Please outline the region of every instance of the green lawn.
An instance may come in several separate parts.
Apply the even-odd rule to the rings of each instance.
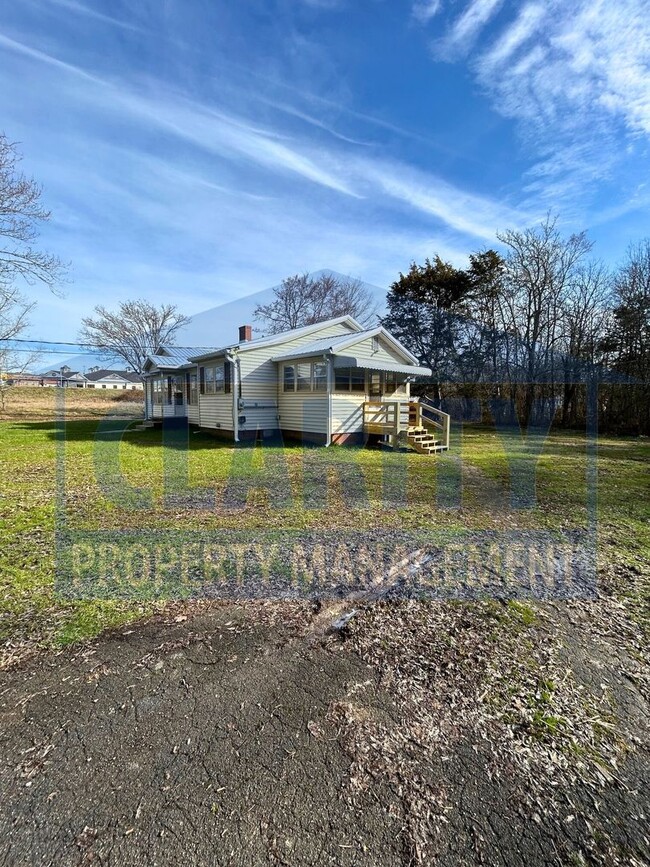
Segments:
[[[647,576],[650,572],[649,446],[647,441],[601,438],[592,462],[584,436],[562,433],[549,436],[539,453],[524,450],[516,440],[506,443],[487,427],[465,426],[450,454],[429,458],[413,454],[339,447],[326,450],[277,445],[236,449],[203,433],[190,433],[188,451],[162,447],[160,431],[128,432],[97,440],[98,419],[69,419],[63,440],[55,422],[42,418],[0,422],[0,525],[2,529],[0,640],[6,644],[8,658],[33,644],[50,647],[68,643],[148,613],[160,603],[144,594],[139,602],[64,598],[56,591],[54,533],[57,522],[75,530],[180,529],[189,534],[209,530],[254,531],[264,537],[288,530],[376,532],[389,541],[393,532],[434,530],[453,534],[469,530],[542,529],[564,532],[589,526],[594,489],[588,480],[590,467],[596,466],[599,573],[611,592],[632,595],[641,621],[647,614]],[[530,508],[515,508],[510,499],[510,484],[514,459],[520,469],[534,472],[537,502]],[[192,509],[182,499],[184,461],[190,490],[212,493],[213,501]],[[150,489],[150,504],[133,509],[133,488]],[[178,502],[163,502],[163,474],[167,472],[168,488],[180,490]],[[326,502],[318,502],[323,472],[330,478]],[[57,514],[57,491],[65,491],[65,509]],[[128,496],[118,487],[120,470],[131,491]],[[462,456],[462,490],[456,485]]]

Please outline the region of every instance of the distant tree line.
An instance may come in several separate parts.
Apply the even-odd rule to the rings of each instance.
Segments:
[[[433,371],[433,380],[421,387],[433,400],[460,399],[490,408],[491,415],[504,414],[525,426],[543,420],[566,426],[584,425],[591,404],[586,397],[596,385],[600,428],[628,433],[650,433],[650,238],[629,247],[624,262],[613,270],[590,258],[591,244],[584,233],[563,236],[554,218],[548,217],[541,225],[519,231],[510,230],[497,235],[504,252],[489,249],[469,254],[469,268],[459,269],[437,256],[421,265],[414,264],[392,284],[387,299],[388,311],[382,323]]]

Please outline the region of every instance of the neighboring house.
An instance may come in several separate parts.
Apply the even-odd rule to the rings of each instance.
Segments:
[[[140,375],[130,371],[120,370],[92,369],[85,374],[86,383],[86,387],[100,389],[129,389],[134,390],[143,388],[143,381]]]
[[[419,361],[383,327],[364,328],[349,315],[263,338],[252,339],[252,326],[241,326],[237,342],[218,349],[159,347],[144,365],[145,418],[152,423],[171,417],[187,419],[189,423],[222,434],[235,441],[278,434],[324,444],[364,440],[369,434],[385,438],[393,445],[403,441],[425,454],[448,447],[448,416],[410,399],[410,382],[416,376],[431,376],[431,369],[420,366]]]
[[[123,370],[109,370],[97,368],[93,368],[84,374],[78,371],[72,371],[68,366],[64,366],[58,370],[54,369],[46,372],[39,377],[41,385],[71,388],[129,389],[134,390],[143,388],[142,378],[139,374]]]
[[[79,371],[74,371],[65,365],[58,369],[53,369],[43,374],[42,377],[44,386],[52,386],[78,388],[86,387],[86,379],[83,373]]]

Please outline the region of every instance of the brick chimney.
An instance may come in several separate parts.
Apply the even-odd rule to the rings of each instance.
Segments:
[[[252,340],[252,325],[243,325],[239,327],[239,342],[247,342]]]

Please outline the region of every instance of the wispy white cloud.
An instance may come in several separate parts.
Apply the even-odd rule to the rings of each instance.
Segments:
[[[76,13],[93,19],[125,30],[134,31],[139,31],[141,28],[131,22],[119,19],[78,2],[75,0],[48,0],[49,4],[63,8]]]
[[[47,53],[31,47],[21,42],[0,34],[0,45],[8,49],[24,56],[38,61],[47,65],[96,83],[103,83],[100,79],[86,72],[77,66],[60,60]]]
[[[496,231],[501,228],[523,225],[532,218],[531,214],[488,197],[473,194],[447,182],[442,178],[410,168],[401,163],[393,163],[377,161],[365,161],[359,165],[359,173],[370,183],[374,184],[386,194],[416,210],[434,217],[442,223],[459,232],[483,239],[494,240]]]
[[[319,166],[313,159],[278,140],[279,136],[235,117],[165,92],[155,96],[144,96],[87,73],[79,67],[59,60],[46,53],[0,35],[0,44],[19,53],[99,85],[99,89],[89,96],[88,102],[96,102],[98,96],[108,111],[126,111],[153,126],[163,127],[177,136],[224,156],[234,155],[264,166],[297,174],[313,182],[351,196],[358,196],[356,192],[333,174]]]
[[[485,70],[504,63],[510,59],[514,52],[533,36],[542,22],[546,17],[546,7],[539,3],[530,3],[523,7],[513,24],[507,27],[491,48],[481,57],[481,63]]]
[[[47,139],[39,160],[29,153],[29,168],[44,184],[55,218],[46,228],[46,243],[74,262],[70,298],[80,316],[102,297],[123,299],[134,293],[175,301],[188,286],[193,310],[275,283],[287,273],[326,266],[386,283],[411,260],[438,253],[462,265],[463,251],[482,241],[493,241],[496,228],[522,224],[530,213],[504,203],[499,193],[479,195],[445,180],[436,171],[416,170],[403,159],[388,159],[387,137],[370,147],[345,134],[350,128],[374,138],[381,120],[347,108],[328,96],[300,97],[290,89],[263,89],[249,96],[239,80],[231,87],[182,88],[180,81],[124,71],[115,63],[109,75],[78,64],[87,54],[63,47],[55,51],[56,41],[18,41],[13,31],[0,39],[5,62],[0,82],[13,81],[11,97],[0,89],[0,111],[19,136],[32,117],[43,118],[30,144],[36,150]],[[43,314],[41,336],[46,335],[49,322]],[[56,98],[57,113],[45,110]]]
[[[548,199],[557,207],[595,188],[598,181],[611,177],[625,157],[625,137],[650,136],[650,18],[645,0],[576,0],[570,3],[551,0],[547,3],[529,2],[518,9],[501,28],[490,25],[489,38],[480,40],[485,47],[471,57],[470,66],[498,113],[517,120],[532,157],[537,155],[539,161],[528,174],[527,193]],[[477,33],[500,8],[500,0],[474,0],[456,19],[438,44],[448,60],[457,58],[472,42]]]
[[[451,58],[460,55],[465,55],[469,53],[479,33],[497,13],[503,4],[503,0],[471,0],[464,12],[456,19],[451,27],[439,42],[434,46],[437,53],[444,57]]]
[[[385,197],[399,201],[416,213],[433,217],[453,230],[482,238],[493,238],[497,226],[520,224],[525,216],[488,198],[473,195],[430,173],[416,172],[398,161],[388,163],[375,155],[307,145],[210,105],[198,102],[158,86],[145,93],[91,77],[90,81],[101,86],[88,92],[85,100],[96,109],[117,115],[123,120],[127,116],[146,128],[158,128],[206,151],[228,160],[245,160],[276,173],[292,173],[331,191],[350,198],[381,202]],[[21,46],[38,60],[59,65],[59,60]],[[82,70],[63,63],[64,71],[84,74]]]
[[[414,18],[423,24],[426,24],[438,14],[442,6],[442,0],[417,0],[412,7],[412,13]]]

